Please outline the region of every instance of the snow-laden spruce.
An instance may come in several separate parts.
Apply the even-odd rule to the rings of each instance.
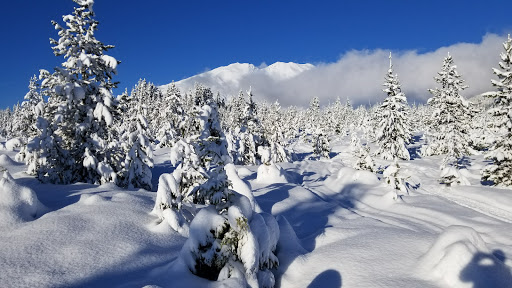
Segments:
[[[459,93],[468,87],[458,72],[452,56],[449,53],[443,62],[442,69],[434,79],[441,86],[428,91],[433,95],[428,101],[428,105],[432,107],[433,112],[430,118],[427,134],[427,145],[422,148],[422,154],[425,156],[446,154],[446,160],[450,157],[454,157],[458,159],[463,156],[472,154],[470,128],[473,112],[471,104]]]
[[[305,137],[311,142],[313,149],[313,154],[325,158],[330,158],[329,154],[331,151],[328,138],[324,131],[323,124],[323,120],[321,116],[321,111],[318,97],[314,97],[310,102],[310,106],[306,112],[306,120],[304,132],[306,133]]]
[[[29,172],[36,175],[40,181],[64,184],[75,182],[84,182],[99,183],[115,181],[110,172],[118,167],[112,167],[113,160],[109,148],[114,140],[110,134],[111,125],[114,121],[112,89],[118,85],[112,79],[119,61],[104,53],[114,46],[103,44],[95,38],[98,22],[94,18],[93,5],[94,1],[84,1],[74,0],[78,5],[72,14],[63,16],[65,27],[52,20],[60,38],[59,40],[50,39],[55,56],[63,56],[66,61],[52,73],[42,69],[40,75],[42,92],[49,98],[42,117],[38,118],[37,126],[40,133],[27,144],[28,152],[34,154],[29,159]],[[98,165],[88,165],[95,162]]]
[[[16,156],[16,160],[20,162],[25,162],[28,153],[26,145],[27,141],[37,135],[38,131],[36,126],[37,118],[42,115],[44,108],[44,103],[42,95],[39,92],[39,84],[35,75],[30,80],[28,88],[29,88],[29,92],[25,95],[24,100],[21,105],[21,109],[19,109],[20,115],[19,117],[14,117],[15,121],[13,124],[13,130],[16,131],[21,138],[24,144],[20,149],[20,152]]]
[[[383,91],[387,93],[387,97],[376,111],[375,120],[376,118],[376,136],[379,148],[376,152],[377,155],[381,155],[382,158],[388,160],[398,159],[409,160],[410,156],[406,146],[409,142],[411,138],[411,125],[408,113],[409,108],[405,94],[401,90],[400,82],[397,75],[393,73],[392,59],[390,52],[389,61],[389,68],[386,76]]]
[[[492,85],[498,90],[486,95],[494,99],[494,107],[488,111],[493,117],[492,125],[498,131],[497,140],[485,158],[492,160],[494,163],[484,168],[482,180],[487,181],[492,181],[495,185],[512,186],[512,39],[509,33],[507,41],[503,45],[505,51],[501,55],[501,60],[499,64],[500,69],[496,68],[493,69],[494,74],[498,77],[498,80],[492,80]]]
[[[181,91],[177,87],[173,81],[170,86],[166,89],[164,101],[165,104],[163,109],[159,116],[162,118],[161,125],[158,129],[157,139],[159,143],[159,147],[172,147],[178,136],[183,133],[178,134],[180,131],[180,126],[182,122],[184,116],[183,99],[181,95]]]
[[[136,93],[129,97],[122,97],[120,100],[126,113],[123,119],[120,132],[120,138],[121,146],[125,154],[123,168],[120,172],[119,186],[133,188],[143,188],[147,190],[151,190],[152,186],[151,182],[152,178],[153,156],[152,148],[148,136],[148,123],[145,116],[146,112],[141,100],[141,95]]]
[[[453,183],[463,184],[468,183],[457,170],[461,168],[463,156],[473,154],[470,126],[475,111],[472,107],[472,103],[468,102],[459,92],[468,87],[457,71],[452,57],[449,53],[443,62],[442,69],[434,79],[442,87],[437,87],[428,91],[434,96],[428,100],[428,104],[432,107],[433,111],[427,133],[427,142],[426,146],[422,147],[422,154],[426,156],[446,154],[441,165],[441,173],[440,182],[449,185]]]
[[[265,102],[259,105],[262,112],[258,112],[259,115],[265,115],[265,117],[261,117],[262,128],[264,137],[268,143],[269,147],[270,158],[274,163],[283,162],[288,162],[290,159],[289,152],[287,148],[288,143],[283,132],[286,130],[284,126],[284,116],[281,110],[281,107],[278,101],[277,101],[269,105],[269,104]],[[257,150],[259,155],[259,148],[264,146],[260,146]],[[260,159],[262,163],[266,162],[262,159]]]

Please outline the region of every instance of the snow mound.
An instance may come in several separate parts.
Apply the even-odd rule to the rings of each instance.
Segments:
[[[18,163],[11,158],[7,155],[3,154],[4,155],[0,155],[0,166],[5,168],[9,166],[19,165],[21,163]]]
[[[83,194],[80,197],[80,198],[79,202],[85,205],[94,205],[106,202],[108,200],[104,197],[99,195],[93,194],[95,195]]]
[[[326,179],[325,183],[331,190],[336,191],[342,191],[344,187],[351,184],[372,185],[378,185],[379,181],[377,177],[374,173],[368,171],[362,170],[357,170],[353,168],[349,167],[341,167],[337,174],[330,177]]]
[[[288,183],[287,176],[286,178],[286,173],[282,167],[274,163],[273,163],[269,165],[263,164],[258,167],[257,176],[256,181],[259,183]]]
[[[249,176],[253,174],[254,173],[250,170],[244,167],[239,167],[237,170],[238,175],[243,178]]]
[[[431,248],[420,260],[418,268],[421,275],[426,279],[433,279],[444,283],[451,287],[509,287],[512,282],[511,272],[508,267],[504,265],[503,261],[490,252],[481,236],[473,228],[465,226],[449,226],[438,238]]]
[[[8,172],[4,172],[2,179],[0,179],[0,226],[10,226],[19,223],[33,220],[41,214],[43,206],[39,201],[34,191],[27,187],[18,185]]]
[[[23,145],[20,139],[18,138],[13,138],[7,141],[6,141],[5,145],[5,149],[9,151],[13,151],[17,148],[21,147]]]

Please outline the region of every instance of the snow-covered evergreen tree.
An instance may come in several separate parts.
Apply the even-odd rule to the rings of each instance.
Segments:
[[[44,108],[44,103],[42,95],[39,92],[39,86],[35,74],[30,80],[29,87],[29,92],[25,95],[24,100],[21,106],[21,112],[20,110],[21,117],[14,128],[21,133],[20,135],[23,139],[23,143],[26,143],[30,139],[37,135],[38,131],[36,126],[37,118],[42,115]],[[26,158],[27,152],[26,144],[24,144],[21,148],[19,153],[16,156],[16,160],[20,162],[24,162]]]
[[[180,141],[173,148],[173,163],[179,163],[172,175],[167,173],[161,176],[154,211],[161,218],[165,220],[176,230],[189,236],[181,254],[190,270],[197,275],[213,280],[223,280],[229,278],[238,278],[255,287],[273,287],[275,282],[271,269],[277,267],[278,261],[275,252],[279,231],[275,218],[267,214],[254,213],[254,208],[248,198],[233,191],[225,169],[225,164],[230,161],[224,136],[220,126],[216,102],[209,98],[205,98],[197,116],[202,131],[197,135],[188,137],[188,142]]]
[[[266,140],[263,134],[261,123],[257,116],[257,106],[253,99],[253,95],[251,89],[247,92],[248,96],[248,100],[245,104],[240,130],[239,153],[239,158],[243,164],[257,164],[259,156],[257,155],[258,147],[266,145]]]
[[[494,107],[488,111],[493,115],[493,126],[498,129],[499,133],[498,138],[494,146],[486,156],[486,158],[492,160],[492,164],[484,168],[483,173],[483,180],[488,181],[493,181],[494,185],[512,186],[512,39],[509,33],[507,41],[503,45],[505,51],[501,55],[501,60],[499,63],[499,68],[492,69],[498,80],[492,80],[492,84],[498,90],[493,93],[487,94],[494,99]]]
[[[406,146],[409,142],[411,138],[411,126],[408,114],[409,109],[405,95],[401,90],[400,83],[396,74],[393,74],[393,69],[391,56],[391,52],[389,58],[390,62],[389,67],[383,91],[387,93],[387,96],[377,111],[376,115],[377,123],[377,129],[376,136],[379,146],[376,154],[381,155],[383,159],[391,160],[398,159],[409,160],[410,156]]]
[[[432,106],[433,112],[431,116],[427,145],[423,147],[422,153],[426,156],[447,154],[444,163],[445,165],[447,159],[459,159],[463,156],[473,153],[473,149],[471,148],[470,125],[473,114],[473,110],[470,103],[464,99],[460,92],[467,87],[457,70],[452,57],[449,55],[444,59],[442,69],[434,79],[442,87],[437,87],[428,91],[434,96],[428,100],[428,105]]]
[[[393,187],[395,194],[393,198],[393,199],[397,200],[397,199],[401,198],[401,196],[400,192],[407,194],[409,194],[408,190],[407,189],[405,180],[406,180],[400,173],[400,167],[398,163],[395,158],[393,163],[388,166],[383,172],[384,179],[386,183],[392,187]]]
[[[159,147],[172,146],[177,140],[178,136],[183,136],[178,134],[180,130],[179,128],[184,116],[184,111],[181,93],[173,81],[167,89],[165,95],[164,103],[162,103],[165,107],[162,111],[160,115],[161,121],[161,125],[159,129],[157,137],[159,142]]]
[[[358,148],[360,148],[354,152],[356,153],[354,153],[357,158],[355,165],[354,163],[354,168],[358,170],[364,170],[372,172],[374,172],[374,166],[375,166],[373,158],[371,156],[370,152],[370,148],[368,145],[364,145],[364,146],[359,143]]]
[[[136,98],[137,95],[122,99],[126,99],[125,105],[127,106],[126,113],[124,120],[121,137],[121,145],[126,155],[123,168],[120,172],[121,176],[119,180],[121,186],[131,188],[143,188],[147,190],[151,190],[152,186],[151,182],[152,178],[151,168],[153,167],[153,154],[151,145],[147,135],[148,124],[145,117],[144,108],[141,99]]]
[[[30,80],[28,93],[24,96],[24,100],[21,105],[21,118],[19,122],[14,128],[23,134],[22,137],[29,139],[37,134],[37,130],[35,126],[36,121],[38,116],[42,114],[44,106],[43,98],[39,91],[39,84],[35,74]]]
[[[113,103],[112,90],[118,84],[111,81],[119,61],[103,53],[114,47],[103,44],[95,38],[98,23],[94,18],[92,7],[94,1],[74,0],[79,6],[74,8],[73,14],[62,16],[67,26],[63,27],[56,22],[52,22],[60,37],[59,41],[51,39],[55,56],[63,56],[67,60],[51,74],[47,71],[42,70],[40,76],[42,80],[41,86],[50,97],[44,111],[44,120],[48,123],[39,125],[40,129],[40,136],[35,137],[29,146],[29,152],[38,153],[43,159],[37,166],[37,177],[42,181],[65,184],[79,181],[97,183],[116,180],[110,177],[108,172],[113,170],[107,151],[110,143],[109,131],[113,122],[112,107]],[[95,162],[99,165],[88,165]]]

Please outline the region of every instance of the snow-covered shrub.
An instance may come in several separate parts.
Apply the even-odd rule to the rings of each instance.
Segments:
[[[325,134],[321,128],[315,130],[312,136],[313,140],[313,154],[329,159],[330,157],[329,152],[330,154],[331,150],[329,143],[328,138]]]
[[[9,151],[14,151],[14,150],[23,146],[23,142],[18,138],[12,138],[5,142],[5,149]]]
[[[196,212],[194,206],[182,201],[180,192],[174,176],[170,174],[165,173],[160,176],[155,204],[152,213],[159,217],[163,221],[165,220],[169,225],[172,228],[187,238],[189,234],[189,224]]]
[[[453,160],[452,162],[444,164],[441,168],[441,172],[439,182],[442,184],[446,184],[447,186],[464,185],[470,185],[470,184],[469,180],[460,173],[459,166],[457,162],[458,161]]]
[[[367,145],[364,146],[360,145],[359,149],[355,155],[357,158],[355,165],[354,163],[354,168],[358,170],[366,170],[372,172],[374,172],[374,166],[375,166],[373,158],[371,156],[370,151],[370,147]]]
[[[400,199],[402,194],[398,194],[401,192],[405,194],[409,194],[408,190],[406,186],[405,178],[401,175],[400,174],[400,167],[396,160],[394,162],[387,167],[383,172],[384,179],[386,183],[392,187],[394,189],[395,195],[394,199]]]
[[[284,169],[280,166],[278,164],[272,163],[267,164],[261,164],[258,168],[256,181],[260,183],[287,183],[286,173]]]
[[[226,212],[220,214],[212,205],[201,210],[195,217],[190,226],[190,233],[188,239],[183,247],[180,255],[191,271],[198,276],[212,280],[224,280],[230,278],[239,278],[252,287],[273,287],[275,283],[274,274],[269,270],[277,267],[278,263],[275,251],[279,237],[279,229],[276,221],[272,216],[264,214],[256,214],[250,209],[235,205],[231,205]],[[238,194],[235,198],[242,198],[235,202],[249,202],[246,197]]]

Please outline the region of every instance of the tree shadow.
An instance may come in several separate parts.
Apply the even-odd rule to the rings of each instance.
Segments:
[[[126,264],[130,263],[131,268],[127,269],[122,267],[127,266],[120,262],[118,266],[113,265],[111,270],[107,270],[102,273],[90,276],[73,283],[67,284],[59,287],[144,287],[149,281],[158,282],[156,284],[165,287],[169,285],[169,283],[160,283],[159,279],[153,279],[150,274],[157,268],[163,267],[176,259],[176,255],[170,253],[166,255],[162,251],[163,247],[156,245],[148,245],[131,256],[123,262]],[[160,260],[155,260],[151,263],[132,264],[144,258],[149,259],[151,258]],[[182,242],[178,244],[170,247],[166,247],[167,251],[179,250],[178,246],[182,246]]]
[[[342,287],[342,279],[341,275],[338,271],[331,269],[329,269],[317,275],[313,281],[306,287],[309,288],[338,288]]]
[[[504,263],[506,258],[504,252],[500,250],[495,250],[491,253],[476,252],[469,264],[460,272],[460,281],[467,283],[473,283],[473,288],[484,288],[488,287],[499,288],[508,288],[512,287],[512,275],[510,269]]]
[[[339,152],[329,152],[329,157],[330,159],[334,158],[340,154]]]
[[[304,197],[300,200],[295,202],[293,206],[274,215],[275,217],[283,216],[289,224],[296,236],[302,251],[290,251],[289,243],[278,243],[278,254],[284,253],[284,258],[280,258],[279,273],[275,274],[276,280],[276,286],[280,286],[282,276],[297,257],[312,251],[316,248],[318,239],[317,238],[325,233],[327,228],[332,227],[328,222],[330,216],[340,209],[348,209],[350,212],[354,208],[358,198],[362,195],[366,188],[366,185],[360,184],[348,184],[338,193],[334,196],[328,197],[324,195],[320,195],[304,187],[299,188],[309,190],[315,197]],[[327,283],[324,279],[337,279],[332,270],[319,277],[314,283]],[[293,195],[293,184],[286,188],[289,190],[288,194]],[[341,287],[341,276],[338,275],[340,286],[324,286],[327,287]],[[310,286],[313,287],[323,287],[321,286]]]
[[[410,160],[413,160],[422,158],[421,155],[421,147],[423,146],[418,143],[422,140],[421,139],[422,135],[414,135],[411,139],[411,141],[409,145],[411,145],[412,146],[407,148],[410,155]]]
[[[462,158],[458,159],[457,164],[458,169],[466,169],[471,166],[471,163],[470,158],[466,157],[468,156],[463,156]]]
[[[171,173],[173,172],[175,168],[171,163],[170,161],[166,161],[155,166],[151,169],[152,173],[152,191],[156,192],[156,191],[158,187],[158,182],[161,175],[165,173]]]
[[[272,207],[277,203],[289,197],[290,196],[289,191],[295,186],[291,184],[281,183],[275,183],[268,186],[264,187],[265,190],[269,190],[268,192],[262,195],[256,196],[255,198],[262,211],[267,213],[272,214]],[[256,193],[259,190],[255,190]]]
[[[291,157],[292,161],[303,161],[309,157],[310,155],[314,155],[313,154],[312,152],[306,152],[302,153],[291,153]]]
[[[44,184],[35,178],[28,177],[26,178],[20,178],[16,179],[16,183],[30,188],[35,192],[39,201],[49,209],[49,212],[58,210],[75,203],[78,202],[82,191],[88,189],[97,188],[98,185],[86,183],[80,183],[82,182],[67,185],[53,184]]]

